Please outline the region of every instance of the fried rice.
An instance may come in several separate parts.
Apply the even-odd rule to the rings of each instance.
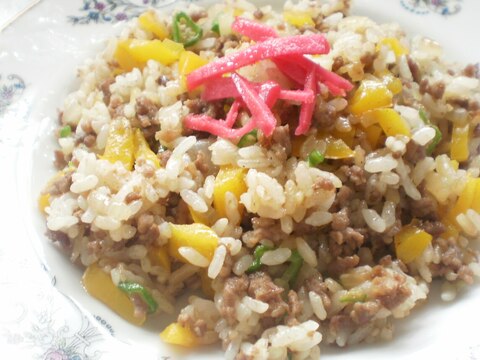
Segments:
[[[72,262],[86,269],[82,282],[87,291],[134,325],[158,321],[164,313],[175,313],[176,298],[190,293],[189,305],[179,311],[177,321],[161,331],[161,338],[168,343],[192,348],[220,342],[228,359],[318,359],[321,344],[344,346],[393,338],[393,320],[406,317],[427,298],[432,281],[442,281],[442,300],[452,301],[459,290],[480,275],[479,256],[474,247],[480,231],[480,112],[479,65],[462,66],[444,61],[440,45],[423,37],[408,38],[397,24],[378,24],[366,17],[350,16],[348,0],[287,2],[281,12],[239,0],[203,8],[193,5],[168,15],[152,10],[130,22],[118,37],[109,41],[104,51],[79,69],[80,88],[66,97],[60,117],[55,164],[59,171],[40,195],[39,206],[45,216],[48,236],[69,255]],[[317,50],[324,38],[326,50],[292,54],[294,46]]]

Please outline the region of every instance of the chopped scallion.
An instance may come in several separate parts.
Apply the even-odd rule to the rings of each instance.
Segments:
[[[245,147],[250,146],[256,143],[258,139],[257,138],[257,129],[255,129],[253,130],[241,137],[238,143],[238,147],[241,148]]]
[[[157,303],[153,297],[145,287],[137,283],[128,281],[118,283],[118,288],[129,295],[135,294],[139,295],[148,307],[148,313],[154,313],[158,307]]]
[[[60,137],[63,138],[70,136],[72,132],[70,125],[65,125],[60,131]]]
[[[174,17],[172,25],[172,33],[174,41],[181,43],[183,43],[185,47],[191,46],[197,43],[201,39],[203,35],[203,31],[201,27],[194,22],[191,17],[184,12],[178,12]],[[184,24],[185,28],[181,27],[182,23]]]
[[[314,150],[309,154],[308,159],[308,163],[310,167],[315,167],[319,164],[323,162],[325,160],[325,156],[318,150]]]

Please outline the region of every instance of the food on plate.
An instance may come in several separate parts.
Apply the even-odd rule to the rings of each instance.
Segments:
[[[443,61],[440,45],[423,37],[408,39],[397,24],[380,25],[368,18],[348,15],[350,1],[315,1],[287,2],[280,12],[239,0],[204,8],[194,5],[166,14],[151,10],[131,21],[118,38],[109,41],[104,51],[79,69],[80,88],[66,97],[61,114],[55,163],[59,172],[48,182],[37,203],[45,216],[49,237],[69,254],[71,261],[84,268],[83,285],[86,291],[133,325],[159,321],[164,313],[175,313],[176,298],[190,293],[189,303],[159,335],[164,342],[190,348],[219,342],[229,359],[317,359],[321,344],[348,345],[393,337],[393,320],[406,317],[427,298],[432,280],[442,281],[442,300],[454,300],[457,290],[472,283],[480,273],[479,256],[473,245],[480,232],[480,108],[479,66],[461,66]]]

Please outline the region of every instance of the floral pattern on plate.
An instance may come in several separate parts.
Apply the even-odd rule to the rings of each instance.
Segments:
[[[0,74],[0,116],[5,112],[7,108],[20,98],[26,87],[24,80],[18,75],[14,74],[4,75]]]
[[[71,23],[76,24],[103,23],[113,23],[130,19],[139,15],[149,8],[153,7],[158,8],[170,5],[176,1],[174,0],[107,0],[103,1],[95,0],[83,0],[83,4],[79,11],[83,14],[79,16],[69,16],[68,18]]]
[[[432,12],[440,14],[445,16],[457,14],[461,9],[461,0],[401,0],[402,6],[413,13],[418,14],[427,14]]]

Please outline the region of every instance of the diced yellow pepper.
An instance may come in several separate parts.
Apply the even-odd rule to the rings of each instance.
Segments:
[[[181,54],[179,60],[179,64],[178,66],[181,79],[181,83],[185,86],[186,76],[195,70],[207,64],[208,62],[207,60],[194,53],[190,51],[186,51]]]
[[[313,21],[312,17],[309,12],[299,11],[286,10],[283,14],[284,20],[292,25],[296,27],[310,26],[313,27],[315,26],[315,22]]]
[[[354,141],[356,133],[356,128],[352,127],[350,131],[345,132],[339,131],[335,129],[331,132],[331,135],[335,138],[343,140],[350,148],[354,145]]]
[[[133,58],[138,62],[144,65],[149,60],[154,60],[164,65],[170,65],[179,59],[182,52],[178,47],[171,45],[172,41],[163,41],[155,39],[157,40],[132,40],[129,45],[128,50]]]
[[[50,193],[44,193],[46,194],[41,194],[38,199],[38,206],[41,212],[45,213],[45,209],[50,205],[50,197],[51,197]]]
[[[378,51],[380,50],[382,46],[387,46],[395,53],[396,57],[401,57],[399,56],[405,55],[409,53],[409,49],[402,45],[397,38],[384,38],[377,44],[376,49]]]
[[[135,316],[135,309],[134,305],[126,293],[117,288],[111,279],[110,275],[104,272],[96,263],[88,267],[85,272],[82,279],[83,284],[87,292],[92,296],[102,302],[122,317],[131,323],[140,326],[146,321],[146,315],[138,316],[140,317]]]
[[[144,65],[135,59],[131,54],[129,49],[132,41],[131,39],[122,40],[118,41],[116,49],[114,54],[114,58],[121,70],[126,71],[130,71],[134,68],[140,68]]]
[[[180,225],[170,224],[172,235],[169,241],[168,251],[171,256],[183,262],[188,262],[180,254],[177,250],[181,247],[190,247],[194,249],[204,256],[209,260],[213,259],[214,252],[218,244],[219,239],[216,233],[209,227],[203,224],[195,223],[194,224]]]
[[[450,154],[451,159],[461,162],[468,160],[469,154],[469,124],[463,126],[454,126],[453,128],[451,145]]]
[[[338,139],[328,135],[319,139],[326,141],[326,149],[324,155],[326,159],[342,159],[352,157],[356,154],[342,139]]]
[[[153,12],[148,11],[139,16],[138,21],[141,28],[154,34],[157,38],[162,39],[167,38],[169,34],[167,26],[163,23],[156,19]]]
[[[388,108],[379,109],[371,110],[371,114],[378,122],[384,132],[387,136],[391,136],[402,135],[410,137],[411,135],[410,128],[407,122],[402,118],[398,112],[393,109]]]
[[[405,263],[409,263],[413,261],[422,254],[427,247],[432,241],[432,236],[428,233],[413,225],[406,225],[394,236],[394,241],[396,252],[397,257]]]
[[[199,345],[199,342],[196,336],[189,328],[185,327],[180,324],[175,322],[167,326],[160,334],[160,338],[167,343],[181,346],[189,348],[194,347]]]
[[[246,169],[230,166],[225,166],[220,169],[215,179],[213,198],[213,204],[217,213],[220,218],[227,216],[226,206],[225,201],[227,192],[231,192],[236,197],[237,201],[239,200],[241,195],[247,191],[245,180]],[[240,213],[244,207],[240,207],[239,209]]]
[[[128,171],[132,170],[134,161],[134,154],[135,148],[133,131],[128,121],[116,120],[111,123],[104,153],[101,158],[109,161],[113,163],[120,161]]]
[[[218,216],[217,215],[213,209],[209,209],[209,211],[202,213],[197,212],[190,207],[189,206],[189,211],[191,216],[194,223],[200,223],[209,226],[213,224],[218,220]]]
[[[162,266],[169,274],[171,271],[171,264],[170,260],[166,246],[159,247],[155,246],[155,247],[150,248],[148,252],[148,256],[150,260],[154,265],[157,265]]]
[[[457,225],[456,218],[459,214],[465,213],[468,209],[473,208],[477,213],[480,209],[480,179],[469,178],[464,188],[460,194],[454,206],[447,215],[446,222]]]
[[[201,287],[202,291],[208,298],[213,299],[215,294],[215,293],[212,287],[212,279],[209,278],[206,270],[202,270],[201,272],[200,270]]]
[[[359,115],[367,111],[379,108],[390,107],[392,106],[393,93],[389,89],[383,82],[372,80],[364,80],[354,94],[350,102],[350,112],[355,115]]]
[[[160,163],[159,159],[155,153],[151,150],[141,130],[137,128],[134,132],[135,146],[135,160],[142,159],[149,162],[154,165],[155,168],[160,168]]]
[[[383,132],[381,127],[375,124],[370,126],[365,129],[367,140],[373,149],[378,149],[380,137],[382,133]]]
[[[176,57],[178,54],[178,59],[180,58],[181,54],[185,51],[184,46],[182,43],[179,43],[167,38],[162,41],[162,43],[163,45],[171,51],[171,52],[176,54]]]
[[[184,52],[182,44],[176,43],[168,39],[162,41],[157,39],[151,40],[126,39],[118,42],[114,57],[121,70],[126,71],[130,71],[134,68],[143,68],[148,60],[154,60],[165,65],[170,65],[179,59],[180,55]]]
[[[402,90],[403,86],[401,80],[390,73],[386,73],[382,78],[383,83],[384,83],[391,92],[395,95],[399,94]]]
[[[455,160],[450,160],[450,163],[452,167],[454,170],[458,170],[459,168],[459,162]]]

